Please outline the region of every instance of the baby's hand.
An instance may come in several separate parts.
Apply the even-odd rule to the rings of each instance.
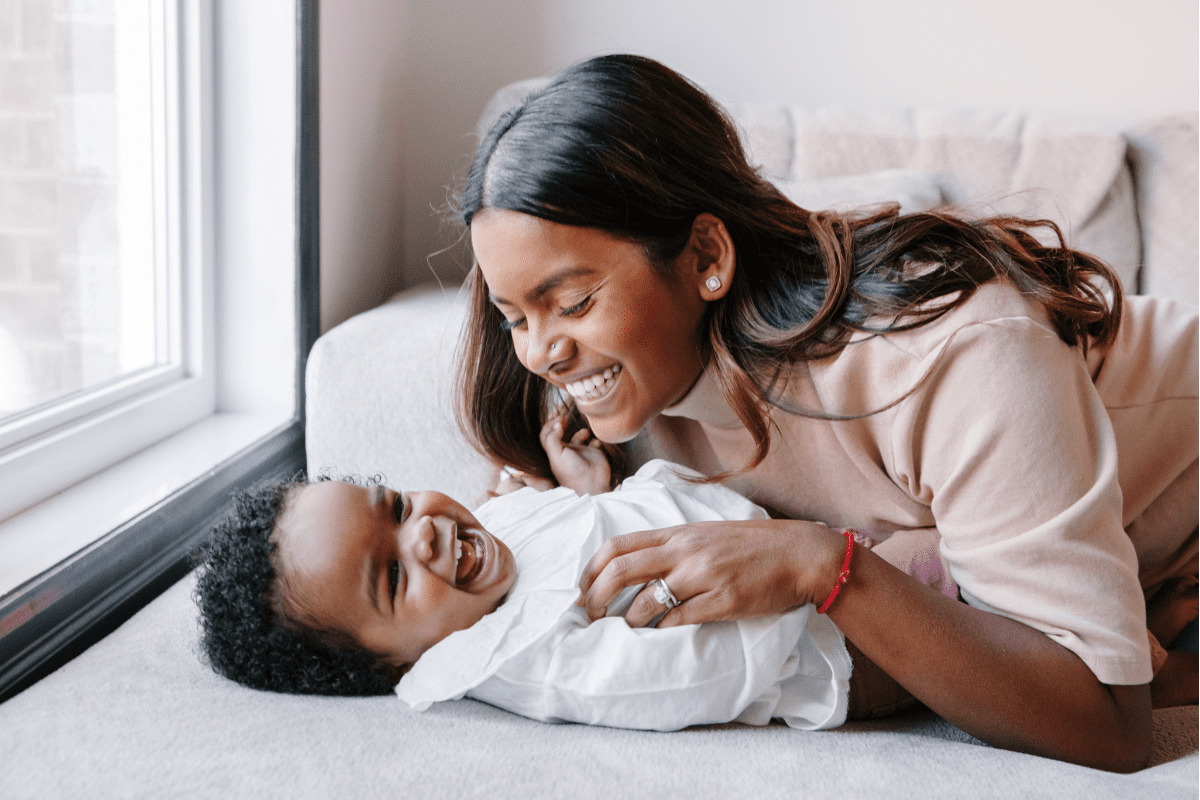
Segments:
[[[589,429],[583,428],[576,432],[569,442],[563,442],[563,434],[566,417],[562,409],[546,422],[540,433],[540,441],[548,457],[553,474],[560,485],[569,487],[580,495],[587,494],[594,495],[609,492],[612,473],[611,465],[600,441],[592,437]]]

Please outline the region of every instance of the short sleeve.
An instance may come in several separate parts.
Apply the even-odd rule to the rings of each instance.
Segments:
[[[1078,655],[1104,684],[1142,684],[1152,679],[1135,551],[1123,529],[1116,446],[1112,428],[1079,350],[1065,345],[1054,331],[1025,316],[968,324],[951,335],[940,350],[930,354],[930,369],[920,387],[899,408],[892,436],[895,471],[911,495],[929,506],[942,536],[941,549],[967,603],[1035,627]]]

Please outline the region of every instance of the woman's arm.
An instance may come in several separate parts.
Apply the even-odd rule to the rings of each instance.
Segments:
[[[996,746],[1116,772],[1131,772],[1143,768],[1148,760],[1151,737],[1150,687],[1103,685],[1076,655],[1042,633],[1017,621],[966,605],[923,586],[865,548],[855,548],[851,578],[827,613],[864,654],[934,711],[967,732]]]
[[[959,603],[914,580],[863,547],[855,547],[850,579],[828,613],[863,653],[921,701],[962,729],[994,745],[1107,770],[1126,772],[1143,768],[1149,756],[1151,721],[1148,686],[1109,686],[1102,684],[1079,658],[1041,632],[1013,620]],[[773,613],[810,602],[823,603],[840,570],[846,546],[842,537],[818,523],[778,520],[699,524],[615,537],[588,563],[581,578],[581,602],[594,620],[623,587],[663,575],[682,604],[665,615],[658,627]],[[643,624],[662,611],[648,591],[641,593],[626,616],[631,625]]]

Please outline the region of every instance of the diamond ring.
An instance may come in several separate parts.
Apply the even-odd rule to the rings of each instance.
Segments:
[[[654,580],[655,586],[653,594],[655,600],[669,610],[680,604],[671,591],[664,580],[660,578]]]

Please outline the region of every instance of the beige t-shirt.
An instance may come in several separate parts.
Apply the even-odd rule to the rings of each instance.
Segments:
[[[755,470],[729,480],[731,486],[778,515],[864,530],[883,538],[899,529],[938,528],[941,550],[967,602],[1037,628],[1077,654],[1105,684],[1142,684],[1152,679],[1142,587],[1157,579],[1196,570],[1196,481],[1184,481],[1184,502],[1155,517],[1156,525],[1138,525],[1139,519],[1177,478],[1195,470],[1197,454],[1197,322],[1195,310],[1160,299],[1129,296],[1118,342],[1105,354],[1083,355],[1061,341],[1041,307],[1004,281],[982,286],[968,302],[939,320],[916,330],[882,336],[859,336],[834,358],[794,365],[783,398],[794,408],[843,415],[875,414],[848,421],[818,420],[776,409],[770,454]],[[753,452],[752,440],[723,398],[708,372],[684,399],[650,424],[651,451],[709,473],[743,466]]]

